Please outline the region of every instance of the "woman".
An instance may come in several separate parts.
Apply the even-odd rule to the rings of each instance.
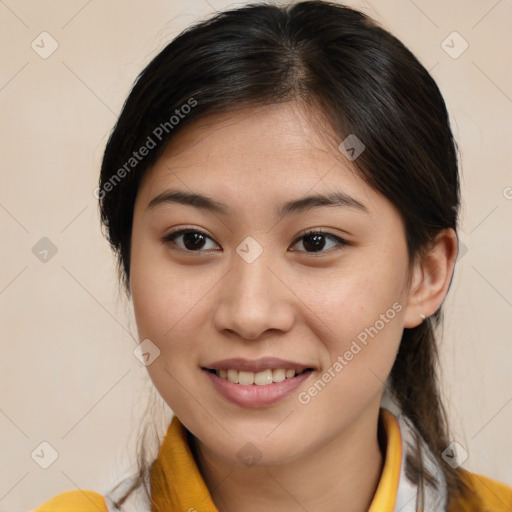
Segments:
[[[39,511],[119,510],[252,512],[259,510],[385,511],[512,511],[512,488],[461,468],[464,453],[451,440],[437,384],[435,329],[441,321],[441,306],[449,288],[456,260],[459,187],[457,156],[444,101],[432,77],[398,40],[356,10],[325,2],[310,1],[286,7],[255,5],[228,11],[187,30],[168,45],[140,74],[106,147],[97,194],[109,240],[118,258],[120,273],[134,307],[143,358],[155,387],[175,415],[151,467],[142,466],[135,478],[106,496],[91,491],[63,493],[40,507]]]

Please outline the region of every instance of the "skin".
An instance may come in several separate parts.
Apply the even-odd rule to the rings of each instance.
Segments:
[[[427,256],[410,266],[403,223],[398,211],[388,200],[362,181],[342,154],[326,142],[298,104],[290,103],[242,110],[228,117],[217,116],[193,123],[177,135],[142,182],[136,199],[132,237],[130,286],[140,340],[149,339],[160,349],[160,355],[148,368],[151,379],[166,403],[194,436],[198,464],[219,512],[322,510],[356,512],[367,511],[379,482],[384,458],[377,437],[379,408],[385,382],[397,353],[403,329],[413,327],[437,310],[449,288],[457,247],[455,232],[442,230]],[[253,409],[236,406],[218,394],[201,368],[217,360],[234,357],[257,359],[268,355],[307,364],[316,369],[299,390],[272,406]],[[374,324],[396,302],[403,307],[324,389],[305,406],[297,400],[297,393],[308,389],[349,347],[358,334]],[[367,211],[344,206],[321,206],[276,219],[274,212],[285,202],[313,193],[327,193],[339,190],[363,204]],[[227,205],[231,212],[226,215],[206,211],[191,205],[167,203],[148,209],[149,201],[167,189],[203,194]],[[187,251],[183,236],[163,242],[164,236],[183,227],[206,233],[203,248]],[[326,237],[324,249],[315,253],[302,237],[308,229],[319,229],[345,240],[347,245]],[[248,264],[235,250],[248,235],[254,238],[264,251],[254,262]],[[262,455],[255,466],[245,467],[236,454],[250,441]]]

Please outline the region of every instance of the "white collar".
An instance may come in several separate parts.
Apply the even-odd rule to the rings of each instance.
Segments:
[[[444,474],[436,461],[427,445],[414,426],[411,420],[404,415],[396,401],[386,387],[381,403],[381,406],[393,414],[396,418],[400,429],[402,452],[400,474],[394,512],[447,512],[447,487]],[[423,465],[439,484],[437,489],[425,481],[422,492],[418,485],[410,481],[406,475],[406,461],[409,454],[416,454],[418,442]]]

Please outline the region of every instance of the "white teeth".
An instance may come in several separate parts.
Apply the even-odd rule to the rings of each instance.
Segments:
[[[273,380],[273,375],[272,370],[269,369],[262,371],[252,375],[254,375],[254,383],[257,385],[263,386],[265,385],[272,384]]]
[[[277,369],[272,371],[272,380],[275,382],[280,382],[286,379],[286,373],[284,369]]]
[[[238,373],[238,383],[244,385],[251,385],[254,383],[255,375],[253,372],[249,372],[241,371],[239,372]]]
[[[273,369],[275,370],[268,369],[257,373],[246,371],[239,371],[231,369],[229,370],[217,370],[216,375],[233,383],[244,385],[253,385],[263,386],[271,384],[275,382],[280,382],[295,377],[296,371],[292,369]],[[298,372],[299,374],[303,372]]]

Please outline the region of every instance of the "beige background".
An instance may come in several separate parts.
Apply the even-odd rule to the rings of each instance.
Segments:
[[[134,356],[136,332],[130,308],[117,288],[116,275],[109,248],[101,234],[93,191],[106,138],[137,74],[157,51],[186,26],[229,4],[223,0],[156,1],[122,0],[24,1],[0,0],[0,111],[2,115],[0,209],[2,244],[0,264],[0,302],[2,337],[0,417],[2,452],[0,467],[0,511],[26,511],[61,491],[79,488],[104,492],[130,457],[149,385],[145,369]],[[512,196],[511,147],[512,79],[510,49],[512,45],[512,0],[472,0],[377,0],[352,2],[396,34],[434,75],[445,97],[462,154],[464,208],[461,238],[468,250],[460,259],[447,304],[447,320],[443,344],[443,382],[455,433],[454,437],[470,454],[465,467],[512,484],[512,386],[510,365],[512,320]],[[31,452],[50,454],[38,445],[46,440],[59,454],[49,469],[42,469],[31,457]],[[40,261],[31,249],[43,237],[48,237],[59,251],[45,262]],[[51,50],[50,36],[38,36],[45,30],[58,42],[58,49],[45,60],[31,47],[32,41],[39,52]],[[443,49],[447,43],[453,52],[462,49],[463,40],[449,35],[455,30],[470,46],[456,59]]]

